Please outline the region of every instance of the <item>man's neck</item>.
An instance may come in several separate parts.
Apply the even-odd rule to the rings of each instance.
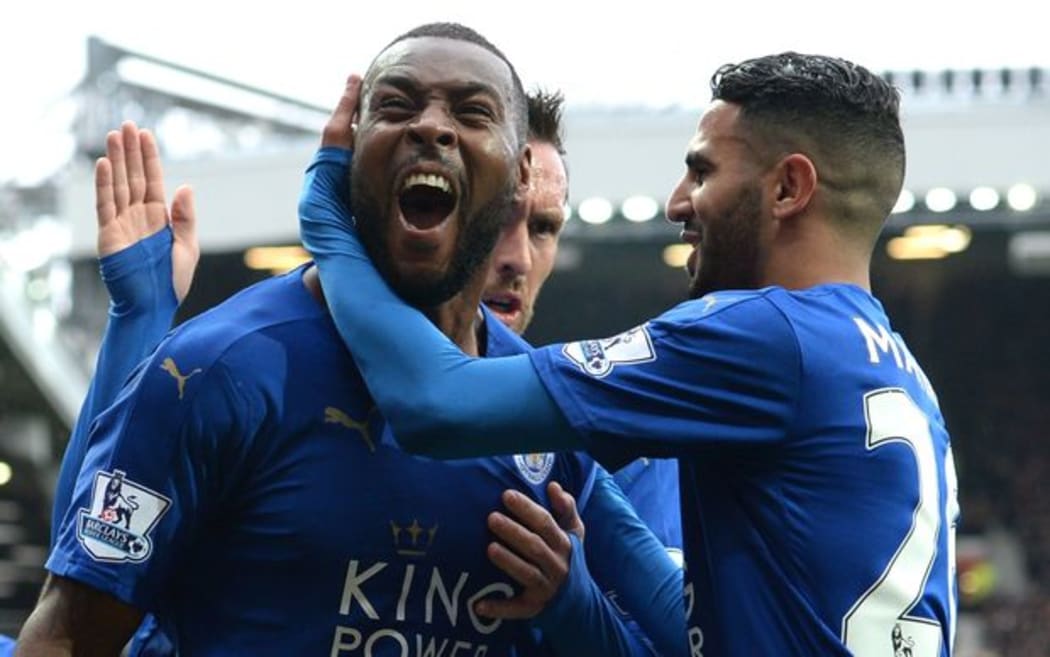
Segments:
[[[434,307],[418,309],[425,315],[450,339],[454,342],[468,355],[477,356],[481,354],[480,348],[481,320],[478,310],[485,281],[484,276],[478,275],[458,294],[446,302]],[[327,306],[316,267],[310,267],[303,275],[303,284],[320,304]]]
[[[467,286],[456,295],[439,306],[420,309],[437,327],[466,353],[471,356],[482,355],[481,342],[479,338],[480,320],[478,310],[485,281],[483,276],[475,276],[476,280],[469,281]]]

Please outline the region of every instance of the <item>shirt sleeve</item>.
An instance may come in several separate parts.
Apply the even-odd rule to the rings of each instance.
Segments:
[[[80,581],[147,611],[156,611],[167,584],[197,533],[243,468],[242,450],[262,419],[264,405],[250,393],[250,385],[238,380],[223,363],[209,362],[194,345],[173,346],[170,340],[141,366],[113,406],[99,417],[89,436],[88,445],[71,502],[46,565],[51,572]]]
[[[628,629],[613,606],[603,594],[588,572],[583,546],[575,535],[570,535],[572,552],[568,577],[557,594],[543,611],[533,619],[533,623],[542,633],[545,639],[559,656],[598,657],[651,657],[651,653],[643,640]],[[580,632],[581,627],[587,628],[587,632]],[[682,629],[684,635],[684,621]]]
[[[599,467],[588,506],[581,512],[586,528],[585,544],[587,561],[592,576],[604,592],[615,596],[616,605],[627,613],[647,641],[651,643],[659,654],[667,656],[685,654],[686,619],[683,598],[683,575],[681,569],[669,556],[664,546],[638,516],[609,473]]]
[[[793,418],[796,393],[801,377],[801,356],[793,329],[776,306],[757,291],[729,301],[715,311],[704,311],[704,300],[690,301],[645,324],[611,338],[547,346],[530,353],[538,374],[565,416],[584,441],[588,450],[612,471],[640,455],[671,457],[695,454],[702,450],[775,442],[783,439]]]
[[[100,272],[110,296],[107,325],[100,344],[95,370],[86,397],[72,431],[62,461],[57,481],[52,516],[52,545],[57,535],[58,527],[69,506],[77,476],[84,458],[89,428],[97,415],[114,401],[118,392],[135,367],[160,341],[169,329],[178,306],[177,298],[172,285],[171,228],[165,228],[125,249],[99,260]]]

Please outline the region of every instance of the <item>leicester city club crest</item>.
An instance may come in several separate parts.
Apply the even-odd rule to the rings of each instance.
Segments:
[[[96,560],[110,562],[140,562],[146,560],[152,551],[152,544],[149,534],[171,504],[169,498],[127,479],[121,470],[111,472],[99,471],[95,477],[90,509],[80,508],[77,519],[77,537],[84,549]]]
[[[514,456],[514,461],[519,472],[529,483],[538,484],[543,483],[549,475],[553,467],[554,461],[554,453],[530,453],[528,454],[519,454]]]

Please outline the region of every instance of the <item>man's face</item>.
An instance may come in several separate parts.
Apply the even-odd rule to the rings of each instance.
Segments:
[[[525,157],[518,151],[514,128],[513,83],[509,67],[493,53],[473,43],[443,38],[427,37],[406,39],[391,46],[378,57],[365,81],[351,176],[352,209],[364,243],[386,279],[407,302],[420,306],[435,306],[454,296],[486,259],[510,211],[521,173],[527,174]]]
[[[565,201],[568,189],[566,170],[561,157],[554,146],[549,143],[530,140],[532,159],[530,185],[526,194],[515,203],[512,219],[504,228],[493,251],[482,299],[500,321],[519,334],[524,332],[534,313],[535,303],[541,289],[552,270],[556,256],[559,236],[565,221]]]
[[[689,297],[695,299],[713,291],[729,289],[754,289],[761,283],[766,251],[768,209],[764,207],[763,188],[765,171],[739,123],[739,107],[716,100],[702,116],[696,133],[689,144],[686,158],[687,172],[672,192],[667,204],[667,216],[670,221],[682,224],[682,240],[694,246],[686,264],[690,278]]]

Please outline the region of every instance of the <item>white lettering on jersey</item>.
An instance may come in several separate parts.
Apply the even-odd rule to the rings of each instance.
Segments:
[[[854,316],[853,320],[866,344],[870,363],[876,365],[882,364],[880,355],[892,355],[896,366],[914,377],[922,389],[935,405],[939,406],[937,397],[932,385],[902,340],[899,335],[890,333],[884,326],[878,324],[874,327],[862,318]]]
[[[378,655],[395,655],[399,657],[486,657],[489,647],[484,644],[473,644],[466,641],[413,634],[414,642],[404,633],[388,628],[377,630],[366,637],[359,629],[343,626],[336,626],[329,657],[346,657],[352,655],[360,655],[364,657],[374,657]]]
[[[385,600],[391,590],[389,577],[376,577],[383,572],[390,573],[389,567],[397,568],[398,564],[384,561],[367,563],[351,558],[347,566],[338,614],[381,623],[413,622],[417,625],[432,625],[443,615],[450,627],[461,633],[459,621],[464,611],[469,620],[469,628],[481,636],[491,635],[502,625],[502,619],[480,618],[474,611],[474,605],[481,599],[498,596],[509,599],[515,594],[510,584],[499,582],[487,584],[472,594],[465,593],[470,577],[469,572],[459,572],[454,578],[432,566],[428,577],[421,573],[420,586],[414,587],[417,564],[404,564],[399,595],[391,619],[388,605],[377,606],[372,600]],[[407,657],[485,657],[490,649],[488,644],[463,640],[462,635],[449,637],[407,631],[403,628],[367,628],[336,625],[330,647],[330,657],[361,655],[368,657],[380,654],[392,654]],[[456,581],[451,589],[446,582]]]
[[[351,559],[347,566],[339,609],[339,615],[350,616],[356,604],[369,620],[405,622],[409,617],[420,618],[427,624],[434,624],[436,610],[443,610],[450,627],[458,627],[461,609],[466,611],[473,629],[480,634],[487,635],[496,631],[502,623],[500,619],[484,619],[476,615],[473,609],[475,603],[484,598],[499,594],[508,599],[514,596],[513,590],[507,583],[495,582],[482,587],[464,601],[464,592],[470,578],[469,572],[460,572],[454,577],[455,584],[450,590],[446,582],[454,579],[442,574],[439,568],[432,567],[429,577],[422,580],[428,582],[421,601],[418,588],[413,587],[416,571],[416,564],[405,564],[401,579],[400,594],[394,609],[394,617],[390,618],[374,605],[366,588],[375,596],[381,591],[389,592],[389,580],[383,583],[369,582],[391,564],[384,561],[373,562],[367,569],[357,559]]]
[[[646,325],[641,325],[616,336],[599,340],[587,340],[566,344],[562,350],[564,355],[575,363],[584,372],[598,378],[608,375],[616,365],[632,365],[655,361],[656,357],[651,338]]]

